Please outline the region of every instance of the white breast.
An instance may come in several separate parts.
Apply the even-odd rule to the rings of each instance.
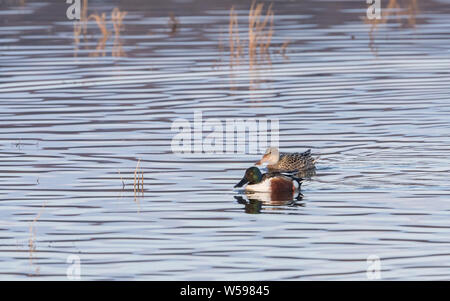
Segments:
[[[248,191],[259,192],[270,192],[271,190],[270,179],[266,179],[266,180],[260,183],[256,184],[251,184],[247,185],[245,189]]]

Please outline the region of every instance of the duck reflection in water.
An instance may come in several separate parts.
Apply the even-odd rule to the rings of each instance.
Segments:
[[[303,197],[303,196],[299,191],[297,194],[291,193],[292,194],[287,193],[282,195],[275,195],[268,193],[252,193],[246,192],[245,195],[238,195],[234,196],[238,203],[245,206],[245,212],[249,214],[259,214],[262,210],[264,205],[266,210],[282,210],[286,207],[292,207],[305,206],[305,204],[301,202]]]
[[[246,212],[249,213],[260,213],[262,205],[277,206],[296,206],[303,196],[300,192],[300,188],[302,179],[290,174],[276,173],[273,172],[262,174],[260,170],[256,167],[249,167],[246,171],[244,176],[239,183],[234,186],[236,188],[245,186],[245,198],[241,195],[235,197],[240,204],[245,204]]]

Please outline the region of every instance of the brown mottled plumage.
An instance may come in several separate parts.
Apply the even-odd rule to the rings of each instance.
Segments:
[[[303,172],[311,170],[314,170],[317,158],[313,158],[311,155],[311,150],[308,150],[302,153],[279,153],[277,148],[269,148],[261,160],[257,164],[261,164],[264,162],[268,162],[268,167],[269,171],[286,172]]]
[[[285,171],[297,171],[311,169],[315,167],[315,159],[311,155],[311,150],[307,150],[306,152],[300,153],[280,153],[280,157],[277,163],[272,165],[268,165],[268,170]]]

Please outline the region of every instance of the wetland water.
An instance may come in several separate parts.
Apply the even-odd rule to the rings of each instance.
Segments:
[[[236,61],[229,56],[229,24],[232,1],[89,1],[87,15],[105,13],[105,22],[109,35],[104,36],[94,17],[87,23],[86,32],[67,19],[65,1],[52,2],[0,1],[0,279],[66,279],[67,256],[78,255],[81,261],[81,277],[85,280],[117,279],[190,280],[366,280],[367,257],[374,254],[380,258],[382,280],[442,280],[450,278],[450,85],[449,1],[398,1],[400,7],[375,26],[366,20],[366,0],[356,1],[274,1],[273,34],[268,56],[251,63],[246,53]],[[233,186],[261,155],[209,156],[177,156],[171,151],[172,125],[177,117],[193,121],[194,111],[201,111],[204,118],[274,118],[279,119],[281,151],[302,151],[310,148],[320,157],[316,175],[302,184],[303,199],[297,205],[257,206],[253,211],[236,200]],[[247,37],[250,2],[235,4],[242,45]],[[114,33],[110,16],[115,6],[125,13],[119,35]],[[144,177],[144,194],[133,191],[137,160]]]

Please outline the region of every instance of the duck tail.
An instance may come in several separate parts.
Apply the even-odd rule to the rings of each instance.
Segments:
[[[314,158],[313,159],[313,164],[314,164],[320,159],[320,155]]]
[[[306,157],[311,155],[311,149],[310,149],[306,150],[306,151],[301,154]]]

